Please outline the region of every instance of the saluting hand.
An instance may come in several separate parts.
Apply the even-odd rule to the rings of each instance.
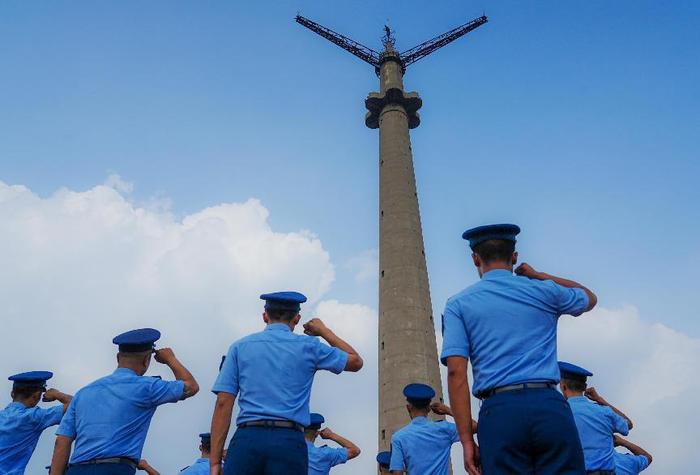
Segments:
[[[516,268],[514,272],[518,275],[523,276],[529,278],[537,278],[539,273],[531,266],[527,263],[522,263]]]
[[[44,392],[43,399],[42,397],[43,402],[53,402],[57,400],[60,393],[57,389],[51,388]]]
[[[162,348],[155,351],[154,357],[156,361],[162,364],[167,364],[175,359],[175,355],[172,349],[165,347],[167,348]]]
[[[604,399],[599,395],[594,387],[590,387],[585,390],[584,395],[588,398],[595,402],[600,402]]]
[[[436,402],[432,404],[431,403],[430,407],[432,411],[436,414],[441,415],[451,415],[451,412],[449,407],[444,404],[439,402]]]
[[[320,431],[319,432],[319,436],[323,439],[331,439],[334,434],[332,430],[331,429],[327,427]]]
[[[305,334],[311,336],[321,336],[327,329],[326,325],[318,318],[314,318],[306,322],[303,326]]]

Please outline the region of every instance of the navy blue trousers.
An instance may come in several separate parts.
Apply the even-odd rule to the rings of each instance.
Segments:
[[[481,407],[478,424],[478,439],[480,451],[483,475],[521,474],[554,475],[581,475],[586,473],[582,448],[578,433],[570,407],[563,396],[557,390],[544,388],[542,389],[528,389],[499,393],[484,400]]]
[[[302,432],[291,429],[258,427],[246,427],[236,431],[230,443],[224,467],[224,475],[308,475],[308,452],[305,440]]]
[[[90,464],[88,465],[75,465],[70,467],[66,473],[66,475],[133,475],[136,473],[136,469],[126,464]]]

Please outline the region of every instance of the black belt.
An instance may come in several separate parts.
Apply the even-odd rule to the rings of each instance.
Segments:
[[[550,382],[527,382],[525,383],[515,384],[503,386],[488,390],[480,392],[477,397],[482,400],[499,393],[506,392],[521,390],[526,389],[539,389],[548,388],[553,389],[557,387],[556,383]]]
[[[587,471],[586,474],[589,475],[615,475],[616,473],[615,471],[607,470],[595,470],[591,471]]]
[[[138,463],[133,460],[129,458],[123,457],[111,457],[113,458],[95,459],[83,462],[79,462],[72,465],[82,465],[105,464],[124,464],[128,465],[133,468],[138,468]]]
[[[304,431],[304,426],[295,422],[291,421],[283,420],[257,420],[255,421],[245,422],[240,424],[237,426],[239,429],[249,427],[261,427],[276,428],[293,429],[302,432]]]

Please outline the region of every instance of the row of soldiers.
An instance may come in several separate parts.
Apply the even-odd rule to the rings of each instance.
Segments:
[[[391,451],[377,455],[379,467],[394,474],[443,475],[449,472],[449,453],[452,443],[462,442],[465,468],[470,474],[592,474],[637,473],[651,462],[651,456],[633,444],[612,435],[616,432],[626,436],[632,421],[585,385],[591,373],[577,366],[557,362],[556,335],[557,320],[562,314],[580,315],[596,306],[596,295],[579,283],[517,265],[516,237],[521,230],[513,224],[481,226],[464,232],[481,279],[448,300],[443,317],[443,346],[440,360],[447,366],[450,406],[433,402],[434,390],[418,381],[404,388],[410,423],[392,436]],[[336,373],[360,371],[364,363],[357,351],[316,317],[303,324],[304,335],[295,334],[305,296],[297,292],[263,293],[265,329],[233,342],[224,358],[212,390],[217,395],[209,432],[201,435],[202,458],[185,471],[191,474],[224,474],[299,475],[328,473],[330,468],[360,455],[357,445],[322,426],[323,416],[310,413],[309,400],[315,373],[321,369]],[[158,473],[140,458],[151,419],[158,405],[186,400],[199,392],[197,380],[169,348],[154,348],[161,334],[155,329],[138,329],[116,336],[118,369],[78,391],[74,397],[45,386],[52,373],[42,371],[13,375],[12,403],[0,412],[0,474],[22,475],[43,429],[58,424],[50,473],[55,475],[134,474],[138,469]],[[631,449],[635,466],[629,472],[616,463],[614,444]],[[171,368],[173,382],[145,375],[153,359]],[[471,417],[469,363],[474,377],[471,393],[482,401],[477,423]],[[431,412],[452,416],[455,422],[433,422],[426,417]],[[225,451],[235,403],[239,406],[235,431]],[[338,449],[314,445],[318,437],[338,443]],[[47,409],[37,407],[42,395],[45,402],[59,401],[60,405]]]

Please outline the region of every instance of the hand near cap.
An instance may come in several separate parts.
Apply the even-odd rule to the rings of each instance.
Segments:
[[[514,272],[518,275],[533,279],[538,279],[540,274],[539,272],[535,270],[532,266],[527,263],[522,263],[516,268]]]
[[[175,359],[175,355],[172,349],[165,347],[167,348],[162,348],[155,351],[154,357],[156,361],[162,364],[167,364],[171,362]]]
[[[589,387],[584,391],[584,395],[592,401],[600,403],[603,399],[598,393],[594,387]]]
[[[44,402],[52,402],[57,401],[61,393],[57,389],[51,388],[44,392],[42,400]]]
[[[335,435],[331,429],[327,427],[319,431],[319,436],[323,439],[330,439]]]
[[[430,405],[430,409],[436,414],[441,415],[452,415],[451,409],[446,405],[440,402],[435,402]]]
[[[322,336],[328,329],[322,320],[318,318],[313,318],[307,322],[303,324],[304,332],[306,335],[313,336]]]

